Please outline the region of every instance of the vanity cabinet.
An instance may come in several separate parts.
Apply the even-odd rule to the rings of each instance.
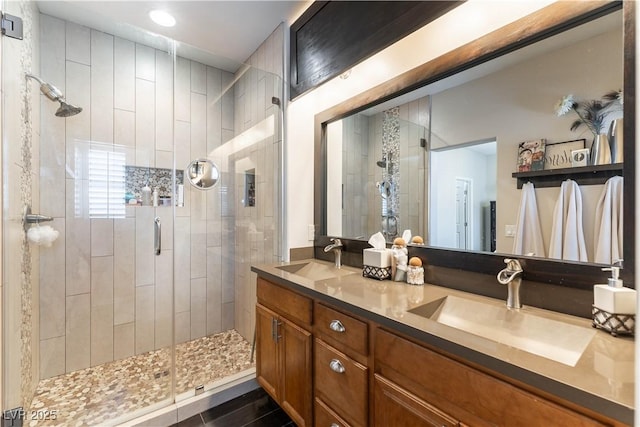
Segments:
[[[424,422],[410,425],[432,426],[427,415],[435,414],[449,420],[441,425],[471,425],[476,426],[503,425],[524,425],[533,427],[564,426],[602,426],[606,425],[522,389],[383,329],[379,328],[375,330],[375,356],[376,390],[375,413],[385,417],[388,410],[410,417],[409,412],[414,411],[413,417],[424,418]],[[376,420],[375,425],[386,425]]]
[[[310,299],[258,278],[258,303],[256,307],[256,359],[257,381],[288,414],[299,427],[311,426],[313,398],[312,381],[312,337],[310,332],[312,311],[312,304]]]
[[[557,426],[620,426],[624,425],[587,408],[579,406],[460,357],[450,355],[426,343],[403,334],[390,327],[351,312],[343,306],[332,306],[327,298],[318,299],[304,295],[293,290],[258,278],[257,330],[257,378],[259,383],[281,406],[299,427],[312,425],[337,427],[380,426],[506,426],[517,425],[537,427]]]

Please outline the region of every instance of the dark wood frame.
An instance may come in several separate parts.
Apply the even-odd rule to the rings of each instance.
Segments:
[[[625,117],[623,133],[625,141],[635,141],[635,1],[586,1],[582,2],[557,2],[402,74],[390,80],[317,114],[315,118],[314,139],[315,172],[314,193],[314,219],[316,231],[314,242],[314,257],[322,259],[330,259],[322,250],[329,238],[326,234],[326,125],[330,123],[462,71],[622,8],[624,33],[624,95]],[[594,283],[605,283],[609,273],[601,271],[601,265],[567,262],[536,258],[519,257],[526,263],[524,279],[532,281],[592,291]],[[461,271],[481,273],[494,275],[504,267],[503,254],[468,252],[430,247],[411,247],[409,252],[425,256],[431,265]],[[623,177],[626,183],[624,198],[624,245],[625,263],[621,274],[626,286],[634,286],[635,256],[635,143],[624,144],[624,159]],[[343,246],[343,261],[349,265],[362,266],[362,250],[370,245],[365,241],[342,238]]]

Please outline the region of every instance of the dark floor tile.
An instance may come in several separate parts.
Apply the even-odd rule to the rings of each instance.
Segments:
[[[231,410],[228,408],[213,408],[219,410],[214,414],[209,411],[202,414],[206,427],[221,427],[244,426],[270,413],[280,409],[269,396],[265,395],[253,401],[245,403],[245,405]]]
[[[179,422],[178,423],[173,425],[173,427],[203,427],[205,423],[204,422],[200,413],[196,415]]]
[[[268,402],[273,405],[274,405],[272,409],[276,409],[278,406],[269,398],[267,394],[262,388],[258,388],[247,393],[232,400],[210,409],[202,413],[202,416],[205,423],[229,414],[239,409],[252,404],[258,401]]]
[[[279,408],[270,413],[265,415],[260,418],[253,421],[242,427],[285,427],[283,426],[292,427],[296,427],[295,425],[285,412]]]

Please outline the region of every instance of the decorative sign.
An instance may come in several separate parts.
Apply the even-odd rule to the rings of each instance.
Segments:
[[[546,144],[544,170],[551,170],[555,169],[568,168],[572,167],[572,151],[577,150],[585,149],[585,139],[578,139],[580,140],[575,140],[550,144]]]

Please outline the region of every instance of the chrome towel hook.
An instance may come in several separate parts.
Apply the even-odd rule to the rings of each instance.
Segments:
[[[53,221],[53,218],[51,217],[39,214],[32,214],[30,205],[26,205],[23,210],[23,226],[25,231],[27,231],[31,224],[38,224],[41,222],[46,222]]]

